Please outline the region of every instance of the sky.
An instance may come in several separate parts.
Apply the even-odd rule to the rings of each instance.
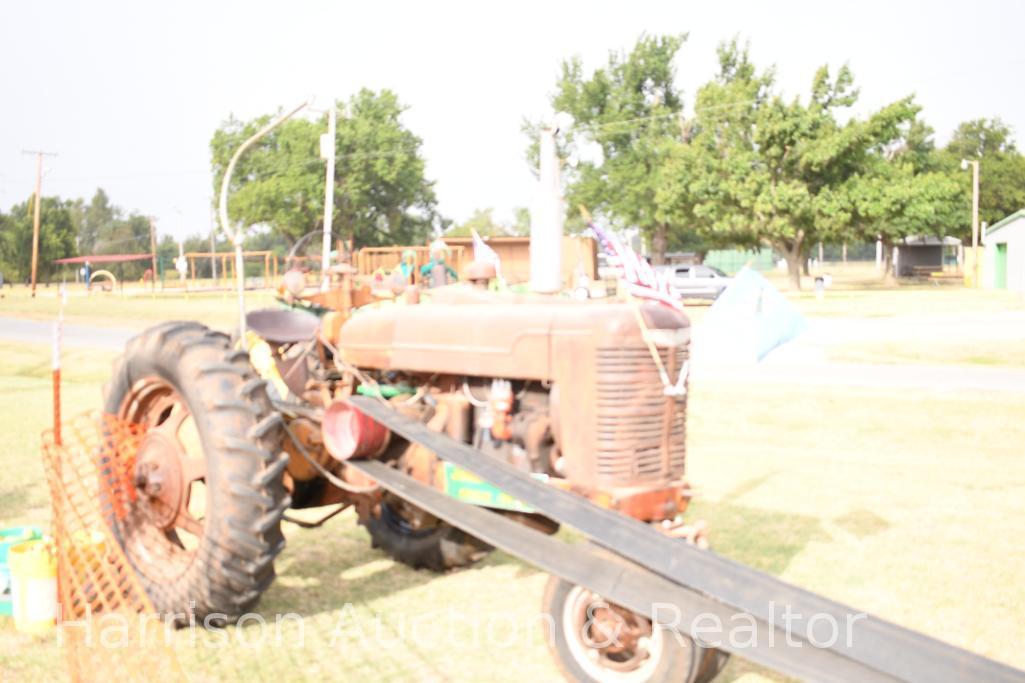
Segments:
[[[531,205],[536,187],[524,156],[523,120],[552,116],[549,103],[562,60],[579,55],[587,69],[602,65],[610,50],[628,50],[642,34],[688,33],[677,63],[678,79],[689,105],[698,87],[714,74],[716,44],[735,36],[748,41],[757,66],[776,65],[779,86],[788,96],[806,95],[817,66],[849,64],[862,93],[855,113],[866,113],[913,92],[942,145],[959,121],[998,116],[1014,128],[1025,147],[1025,51],[1020,50],[1025,2],[691,2],[430,2],[143,2],[6,1],[0,6],[0,205],[5,211],[32,193],[36,160],[22,150],[56,152],[44,162],[43,194],[89,198],[101,186],[120,207],[156,217],[158,232],[179,237],[212,229],[212,191],[208,147],[213,130],[230,115],[248,118],[293,106],[312,95],[315,108],[364,88],[391,88],[409,108],[402,120],[422,141],[429,179],[435,180],[440,212],[460,222],[478,208],[494,208],[496,218],[512,221],[515,207]]]

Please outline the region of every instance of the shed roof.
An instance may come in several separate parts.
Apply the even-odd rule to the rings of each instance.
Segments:
[[[947,236],[942,238],[930,235],[914,235],[904,237],[900,244],[903,246],[939,246],[941,245],[954,246],[961,244],[961,240],[953,237]]]
[[[1025,218],[1025,208],[1009,215],[1003,219],[986,229],[986,236],[990,235],[1009,224],[1013,223],[1020,218]]]
[[[92,264],[107,263],[112,263],[151,259],[153,254],[147,253],[140,254],[120,254],[98,255],[88,255],[64,258],[53,260],[52,263],[57,264],[82,264],[88,262]]]

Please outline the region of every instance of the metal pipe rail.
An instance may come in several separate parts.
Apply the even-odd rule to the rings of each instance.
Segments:
[[[457,527],[569,581],[578,583],[610,600],[666,625],[691,634],[686,618],[670,625],[663,622],[655,610],[657,604],[676,605],[681,616],[716,615],[723,626],[743,614],[756,624],[754,647],[734,647],[727,638],[710,644],[789,675],[816,681],[1025,681],[1024,672],[835,602],[723,557],[674,540],[646,524],[596,505],[580,496],[542,483],[524,472],[410,418],[369,397],[353,396],[347,402],[407,441],[418,443],[443,459],[469,471],[558,522],[575,528],[607,551],[564,544],[486,510],[454,500],[378,462],[349,462],[389,489]],[[840,638],[826,638],[808,630],[813,614],[841,629]],[[778,610],[786,608],[809,619],[781,630]],[[700,637],[709,643],[716,636],[704,627]]]

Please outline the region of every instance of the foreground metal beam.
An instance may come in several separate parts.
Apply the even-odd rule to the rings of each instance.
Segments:
[[[537,482],[532,476],[398,413],[375,398],[355,396],[348,399],[352,405],[407,440],[423,445],[441,458],[466,469],[562,524],[570,525],[622,558],[619,568],[642,572],[629,583],[635,593],[623,605],[650,615],[653,602],[678,603],[684,615],[717,614],[724,624],[738,614],[750,615],[757,623],[760,637],[779,629],[780,609],[802,617],[795,623],[790,619],[782,641],[776,637],[770,657],[756,649],[734,648],[737,654],[780,671],[811,680],[998,681],[1025,681],[1025,673],[825,598],[712,553],[698,549],[664,535],[645,524],[597,506],[580,496]],[[622,596],[559,573],[563,570],[545,565],[555,561],[530,550],[525,546],[542,542],[532,537],[514,550],[503,545],[508,530],[502,529],[503,539],[483,539],[619,603]],[[496,515],[458,502],[454,519],[437,515],[462,528],[481,514]],[[386,477],[383,464],[353,463],[376,479],[372,471]],[[816,623],[840,629],[837,639],[828,631],[815,632]],[[549,553],[568,555],[562,543],[558,548],[546,548]],[[662,578],[654,593],[653,574]],[[795,641],[804,646],[789,646],[786,636]],[[830,642],[828,647],[814,647],[809,644]],[[406,483],[408,496],[417,490]],[[674,599],[659,599],[659,595],[674,595]],[[422,491],[414,501],[421,506]],[[699,604],[693,596],[705,598]]]
[[[675,630],[687,633],[681,626],[692,622],[685,617],[699,614],[712,616],[725,626],[743,616],[711,598],[685,588],[622,558],[589,544],[570,545],[483,508],[472,506],[454,499],[379,461],[354,461],[350,464],[392,492],[482,540],[566,580],[584,586],[611,602],[622,605],[656,620],[670,613],[682,616]],[[702,633],[710,641],[722,640],[720,648],[785,674],[815,681],[893,681],[897,680],[826,649],[818,648],[792,636],[789,642],[783,627],[760,622],[745,638],[747,645],[738,648],[719,631],[703,628]]]

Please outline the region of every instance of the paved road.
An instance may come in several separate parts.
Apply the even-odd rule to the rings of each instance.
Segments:
[[[65,323],[63,331],[63,344],[68,347],[85,347],[121,350],[128,339],[137,334],[138,330]],[[53,322],[9,317],[0,317],[0,340],[18,342],[51,344],[53,336]]]
[[[855,386],[916,389],[930,391],[992,391],[1025,393],[1025,369],[1018,368],[951,365],[842,363],[827,361],[822,345],[823,337],[848,340],[841,330],[865,329],[849,322],[827,321],[822,328],[816,329],[821,321],[816,320],[808,333],[772,353],[761,363],[721,362],[702,353],[700,331],[696,333],[693,370],[693,378],[700,380],[794,384],[812,386]],[[137,334],[136,330],[66,323],[64,330],[64,344],[69,347],[89,347],[120,351],[128,339]],[[34,343],[51,343],[53,328],[50,322],[0,316],[0,340]],[[1007,334],[1015,337],[1021,320],[1014,319]]]
[[[771,356],[761,363],[731,364],[717,362],[695,363],[692,375],[697,380],[792,384],[808,386],[846,386],[907,389],[941,392],[961,392],[968,391],[1025,393],[1025,369],[961,365],[894,364],[871,364],[834,362],[811,359],[806,362],[772,360]]]

